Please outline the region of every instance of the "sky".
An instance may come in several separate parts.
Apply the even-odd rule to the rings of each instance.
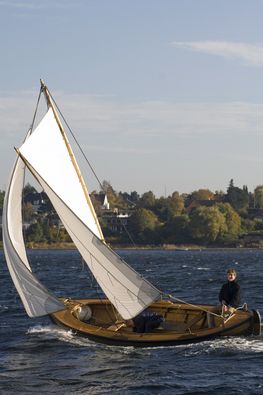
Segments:
[[[50,0],[0,0],[0,47],[1,51],[0,96],[0,189],[5,190],[15,154],[13,147],[19,147],[32,121],[40,86],[40,77],[44,80],[100,180],[108,180],[116,191],[143,193],[150,190],[158,196],[167,196],[176,191],[186,194],[203,187],[213,191],[226,190],[232,178],[236,186],[247,185],[250,192],[263,181],[263,0]],[[95,180],[88,179],[88,189],[100,189]]]

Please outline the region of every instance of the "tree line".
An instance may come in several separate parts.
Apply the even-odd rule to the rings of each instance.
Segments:
[[[167,197],[156,197],[151,190],[140,195],[135,191],[129,193],[115,191],[109,182],[104,181],[102,190],[97,193],[106,193],[111,208],[115,211],[125,211],[130,214],[126,228],[127,232],[110,232],[103,216],[104,211],[99,203],[93,200],[101,225],[107,241],[113,244],[128,244],[133,243],[137,245],[194,244],[208,246],[234,246],[239,244],[241,236],[253,232],[259,234],[263,233],[263,185],[257,186],[254,192],[249,192],[247,186],[239,187],[234,185],[234,181],[230,180],[226,193],[219,191],[213,192],[208,189],[200,189],[188,194],[181,194],[176,191]],[[45,194],[46,207],[44,211],[36,213],[32,204],[28,202],[23,204],[23,216],[28,225],[25,231],[26,242],[67,243],[71,241],[65,229],[61,224],[49,200]],[[29,193],[34,193],[35,189],[28,184],[24,189],[24,197]],[[4,191],[0,191],[0,209],[3,205]],[[97,194],[94,190],[90,196]]]
[[[263,185],[257,186],[253,193],[248,191],[247,185],[241,188],[234,185],[234,181],[231,179],[226,193],[219,191],[213,192],[208,189],[200,189],[188,194],[181,194],[175,190],[170,196],[157,198],[151,190],[140,195],[135,191],[129,193],[115,192],[109,182],[104,185],[111,205],[118,207],[133,205],[132,213],[128,225],[128,235],[124,233],[114,237],[105,228],[104,230],[110,240],[117,242],[129,243],[130,235],[136,245],[145,244],[161,245],[166,244],[187,244],[231,246],[237,246],[240,242],[240,236],[253,232],[258,234],[263,233]]]

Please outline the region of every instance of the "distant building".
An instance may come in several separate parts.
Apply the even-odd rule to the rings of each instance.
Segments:
[[[106,193],[91,193],[90,196],[93,205],[98,216],[102,218],[107,228],[114,233],[122,233],[128,225],[128,221],[131,214],[129,209],[125,211],[121,211],[116,208],[111,211],[110,206]],[[24,223],[23,226],[25,230],[32,224],[36,222],[39,215],[42,217],[46,217],[49,225],[63,228],[64,227],[59,217],[55,215],[50,200],[44,192],[39,193],[37,192],[29,192],[24,198],[24,203],[28,203],[32,204],[34,213],[34,217],[32,221]],[[0,209],[0,225],[2,228],[2,209]],[[50,215],[52,211],[53,215]]]
[[[110,208],[110,207],[107,196],[105,193],[101,193],[97,194],[98,193],[93,193],[89,195],[96,211],[97,207],[98,208],[102,210],[109,210]]]
[[[125,229],[128,225],[128,221],[130,216],[130,212],[120,212],[120,214],[116,208],[115,210],[111,211],[105,211],[102,216],[102,218],[107,228],[113,232],[114,233],[121,233],[125,231]]]
[[[24,203],[31,203],[33,207],[35,213],[37,213],[43,211],[45,206],[46,206],[46,195],[45,193],[31,192],[27,194],[26,194],[23,199]]]

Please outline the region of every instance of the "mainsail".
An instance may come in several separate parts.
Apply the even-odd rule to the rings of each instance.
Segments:
[[[91,202],[87,202],[77,173],[71,156],[63,138],[60,126],[57,121],[57,114],[53,112],[52,106],[34,132],[19,149],[19,153],[32,173],[41,185],[49,197],[60,218],[79,251],[102,289],[124,319],[132,318],[142,311],[149,305],[160,297],[160,291],[147,281],[131,268],[102,241],[100,230],[97,225],[98,221],[94,216],[95,212]]]
[[[59,196],[63,196],[63,200],[90,229],[100,238],[102,234],[94,209],[90,200],[88,202],[83,190],[80,178],[75,169],[73,163],[61,132],[58,124],[54,116],[51,106],[48,111],[32,134],[25,142],[22,146],[19,151],[33,166],[47,183],[56,193]]]
[[[14,165],[9,184],[6,192],[3,213],[3,221],[2,225],[3,235],[3,240],[5,255],[10,274],[23,303],[27,313],[31,317],[35,317],[49,314],[55,312],[64,308],[64,305],[43,286],[31,272],[31,268],[27,259],[22,230],[22,214],[21,205],[25,166],[22,160],[18,157]]]

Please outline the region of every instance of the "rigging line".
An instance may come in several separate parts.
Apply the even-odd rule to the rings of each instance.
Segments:
[[[24,192],[26,176],[25,172],[25,168],[24,167],[23,175],[23,179],[21,196],[21,200],[22,222],[22,226],[23,224],[23,217],[25,206],[25,199]],[[32,129],[35,117],[37,111],[37,107],[36,109],[32,123],[31,127],[30,127],[24,140],[24,143],[28,137],[32,134]],[[25,241],[27,239],[26,234],[26,230],[23,225],[22,228],[22,234]],[[39,94],[38,102],[39,103],[40,96]],[[16,166],[18,162],[17,160],[16,164]],[[37,105],[38,108],[38,103]]]
[[[105,293],[99,285],[97,279],[94,275],[91,269],[89,267],[89,271],[92,277],[92,278],[96,280],[95,289],[96,295],[97,293],[97,297],[102,303],[105,298]],[[113,317],[110,310],[111,309],[114,316],[115,316],[115,320],[117,319],[116,314],[114,308],[114,307],[111,303],[112,309],[109,304],[108,306],[106,303],[105,308],[105,310],[108,317],[111,323],[113,321]],[[97,260],[96,259],[90,252],[90,261],[92,268],[93,266],[93,259]],[[104,295],[104,299],[101,292],[102,291]],[[86,266],[88,269],[88,265],[86,262]]]
[[[50,92],[49,93],[49,94],[52,100],[55,105],[57,110],[65,123],[69,131],[78,147],[80,151],[87,163],[91,170],[99,185],[101,189],[105,194],[106,195],[107,193],[101,182],[96,173],[93,167],[87,157],[85,153],[81,147],[72,130],[69,125],[55,100]],[[136,247],[136,245],[130,234],[125,226],[124,227],[125,231],[127,234],[134,247]],[[127,201],[131,203],[136,207],[137,205],[133,202],[131,202],[128,198]]]
[[[36,117],[36,116],[38,109],[41,96],[43,90],[41,86],[40,89],[37,101],[35,110],[33,116],[32,122],[25,139],[24,138],[24,142],[28,136],[32,134],[33,129]],[[24,239],[25,241],[26,239],[26,232],[24,228],[25,227],[22,227],[22,231]],[[23,193],[22,194],[22,207],[24,207],[25,201],[25,197]],[[25,186],[25,173],[24,171],[23,180],[23,190]]]
[[[73,132],[66,120],[51,93],[49,91],[49,94],[59,113],[66,125],[74,140],[78,147],[80,151],[87,163],[90,168],[100,187],[102,191],[106,194],[107,194],[104,187],[103,186],[94,169],[83,150],[80,145]],[[125,226],[124,227],[125,231],[127,234],[134,247],[136,247],[136,245],[130,234]],[[127,199],[127,201],[128,201],[134,205],[136,208],[136,204]]]
[[[104,191],[105,192],[101,182],[98,177],[95,171],[87,157],[80,145],[73,132],[66,120],[58,106],[51,93],[49,91],[49,94],[57,109],[59,113],[66,125],[74,140],[78,147],[84,158],[88,164],[92,172],[100,186],[103,192]]]
[[[96,279],[92,272],[89,268],[82,256],[81,256],[83,268],[82,270],[84,270],[84,266],[85,264],[87,274],[91,285],[91,290],[93,286],[93,280]],[[101,291],[99,287],[97,280],[95,286],[95,291],[97,295],[97,297],[102,303],[103,299],[103,298],[100,291]],[[110,321],[114,321],[113,320],[112,316],[109,310],[110,306],[109,307],[106,303],[105,308],[105,310],[107,314]],[[93,257],[91,253],[90,254],[90,262],[93,267]]]
[[[177,298],[170,294],[163,294],[163,295],[175,300],[179,302],[195,308],[196,309],[200,310],[215,316],[221,318],[223,318],[221,314],[218,314],[201,307],[200,307],[197,305],[195,305],[181,299]]]
[[[25,170],[24,168],[23,177],[23,183],[21,197],[21,201],[22,205],[21,207],[22,215],[21,213],[22,217],[23,217],[23,213],[25,208],[25,198],[24,194],[25,180],[26,176],[25,174]],[[25,241],[26,239],[26,230],[24,226],[23,225],[23,218],[22,219],[22,234]]]
[[[41,186],[43,184],[39,181],[42,180],[46,185],[59,200],[59,201],[63,203],[66,208],[73,214],[75,215],[75,216],[86,229],[93,235],[93,239],[98,240],[101,244],[101,248],[102,246],[106,249],[118,259],[122,261],[122,263],[134,273],[138,277],[139,277],[145,282],[153,289],[154,288],[160,295],[161,291],[159,290],[145,278],[141,275],[127,263],[126,263],[124,259],[108,246],[101,241],[92,231],[72,210],[65,202],[63,202],[61,198],[52,188],[29,163],[19,150],[16,150],[18,154],[23,161],[26,165],[29,170]],[[68,227],[84,248],[84,249],[90,253],[90,252],[86,247],[81,241],[78,236],[74,233],[68,223],[65,220],[61,222],[66,223]],[[105,267],[99,262],[101,266],[105,269]],[[116,280],[119,280],[116,278],[115,276]]]
[[[134,247],[136,247],[136,245],[133,239],[126,226],[123,222],[122,225],[124,227],[125,231],[127,234],[130,240]]]
[[[32,131],[33,129],[33,128],[35,121],[36,116],[39,104],[41,95],[43,91],[43,89],[41,85],[40,90],[38,97],[35,111],[33,117],[32,122],[30,128]]]

